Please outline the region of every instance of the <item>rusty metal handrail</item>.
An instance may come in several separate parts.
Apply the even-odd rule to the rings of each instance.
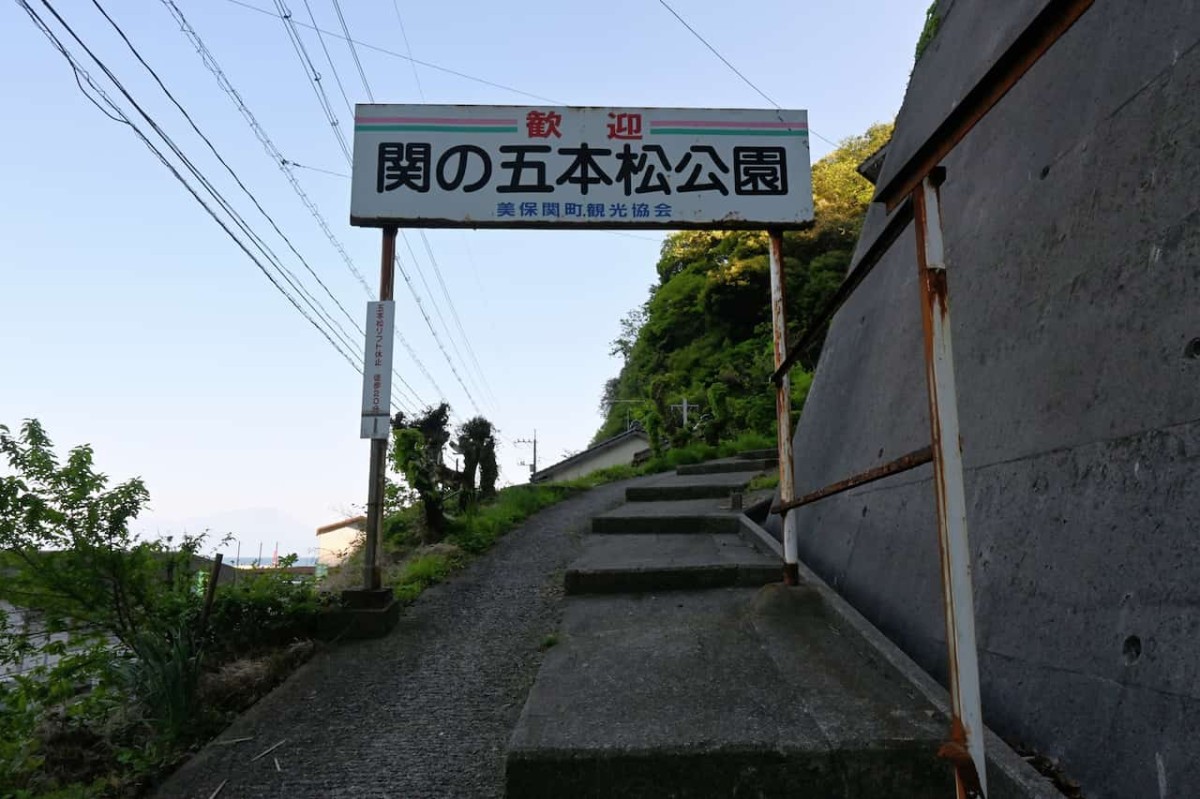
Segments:
[[[771,514],[780,514],[875,481],[911,470],[933,461],[932,446],[927,446],[906,454],[892,461],[831,484],[786,503],[781,503],[770,508]]]
[[[945,174],[940,162],[1081,16],[1093,5],[1094,0],[1050,0],[947,116],[875,194],[891,215],[884,229],[806,330],[788,348],[784,307],[781,234],[775,230],[770,237],[774,345],[780,475],[780,502],[772,511],[782,515],[786,581],[794,584],[798,557],[796,515],[790,510],[932,461],[948,656],[951,723],[949,739],[937,754],[953,763],[957,799],[986,799],[987,775],[965,492],[952,342],[948,283],[939,189]],[[899,237],[911,220],[915,227],[931,442],[930,446],[796,499],[794,495],[789,370]]]

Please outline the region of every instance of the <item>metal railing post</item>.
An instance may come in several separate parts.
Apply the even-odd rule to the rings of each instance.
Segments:
[[[924,354],[931,427],[942,584],[949,663],[949,689],[952,711],[950,739],[938,754],[954,762],[958,799],[986,796],[986,772],[971,571],[971,553],[969,547],[946,272],[938,188],[934,177],[926,177],[913,193],[924,341]]]
[[[795,499],[792,434],[790,413],[791,391],[789,374],[784,373],[776,383],[778,469],[781,506],[785,507]],[[777,369],[787,360],[787,335],[782,243],[782,232],[776,229],[768,230],[770,258],[770,280],[772,303],[774,362]],[[798,543],[794,513],[784,510],[782,514],[784,537],[784,582],[789,585],[798,584]]]

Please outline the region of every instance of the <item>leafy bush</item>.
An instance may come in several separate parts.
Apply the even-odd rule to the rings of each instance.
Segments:
[[[216,593],[204,637],[205,648],[215,663],[289,645],[297,640],[315,638],[323,604],[312,582],[307,580],[297,580],[284,573],[250,571],[239,575],[236,583],[220,585]],[[281,561],[287,566],[294,560],[294,556]]]
[[[199,688],[206,670],[240,653],[291,640],[310,631],[318,604],[311,588],[264,575],[229,586],[219,586],[206,629],[200,630],[201,598],[195,578],[203,536],[140,542],[129,532],[129,524],[149,499],[142,482],[135,479],[110,487],[107,476],[95,470],[90,447],[75,447],[61,464],[39,422],[27,420],[16,435],[0,424],[0,450],[7,462],[7,473],[0,477],[0,599],[23,611],[24,623],[15,626],[0,612],[0,667],[15,672],[0,684],[0,782],[4,796],[95,796],[136,794],[148,776],[172,765],[194,742],[215,730],[212,709],[201,705]]]

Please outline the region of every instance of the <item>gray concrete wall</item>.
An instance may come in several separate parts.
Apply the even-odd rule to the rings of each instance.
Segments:
[[[1188,347],[1200,334],[1200,1],[1097,0],[1093,8],[949,156],[943,201],[986,720],[1001,734],[1060,760],[1091,797],[1200,797],[1200,399],[1200,357]],[[911,228],[835,318],[795,437],[797,492],[805,493],[929,443],[914,246]],[[931,471],[929,466],[812,505],[799,512],[802,558],[939,680],[946,670]],[[891,175],[1039,8],[1044,0],[943,2],[943,26],[914,73],[882,180]],[[868,220],[859,252],[880,232],[885,215],[875,207]]]

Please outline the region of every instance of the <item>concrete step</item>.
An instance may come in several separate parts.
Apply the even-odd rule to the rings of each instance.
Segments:
[[[688,476],[683,477],[673,474],[664,475],[637,486],[632,486],[626,489],[626,502],[661,501],[669,501],[695,499],[728,499],[732,492],[742,490],[761,472],[754,471],[738,472]]]
[[[891,665],[874,654],[823,602],[816,590],[773,585],[760,589],[734,588],[655,595],[568,598],[558,644],[549,650],[512,737],[506,759],[506,795],[511,799],[630,797],[777,797],[926,799],[954,795],[951,770],[934,756],[945,735],[946,721]]]
[[[779,558],[759,551],[737,534],[639,534],[594,536],[585,541],[583,552],[566,571],[564,583],[567,594],[630,593],[706,589],[734,586],[755,587],[782,580],[782,568]]]
[[[731,509],[729,499],[708,498],[674,501],[653,501],[631,502],[593,518],[591,531],[596,534],[646,534],[667,533],[692,534],[736,533],[739,527],[738,518],[742,511]]]
[[[764,471],[775,468],[778,460],[774,458],[762,459],[749,459],[731,458],[696,464],[682,465],[676,468],[677,475],[696,475],[737,472],[750,470],[759,471]]]
[[[776,448],[766,448],[762,449],[748,450],[737,453],[736,457],[743,460],[772,460],[777,462],[778,456],[778,452]]]

